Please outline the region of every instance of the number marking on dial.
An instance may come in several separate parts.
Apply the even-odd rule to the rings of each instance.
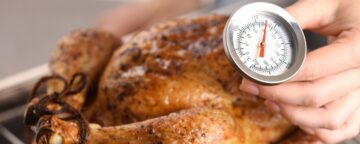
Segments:
[[[257,73],[263,75],[267,76],[278,75],[282,73],[287,70],[289,66],[292,62],[292,50],[291,48],[292,44],[289,40],[289,35],[285,27],[282,26],[276,22],[270,17],[263,16],[261,15],[252,17],[253,20],[243,25],[236,26],[234,34],[236,35],[235,40],[236,44],[235,46],[236,52],[241,60],[248,68]]]

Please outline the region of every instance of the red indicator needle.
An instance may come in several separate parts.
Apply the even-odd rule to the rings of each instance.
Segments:
[[[260,44],[260,50],[259,57],[264,57],[265,52],[265,48],[266,44],[265,45],[266,37],[266,33],[267,25],[267,21],[266,19],[265,23],[263,35],[263,38]]]

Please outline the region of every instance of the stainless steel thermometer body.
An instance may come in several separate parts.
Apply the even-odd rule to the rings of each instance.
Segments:
[[[306,51],[306,43],[304,35],[301,29],[294,19],[282,8],[273,4],[259,2],[261,3],[256,3],[248,4],[242,7],[233,14],[228,21],[225,27],[223,37],[225,52],[230,62],[237,68],[243,76],[258,83],[270,85],[281,83],[293,77],[301,67],[305,59]]]

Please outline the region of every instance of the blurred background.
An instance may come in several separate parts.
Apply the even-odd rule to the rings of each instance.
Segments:
[[[57,41],[60,37],[76,29],[81,28],[93,27],[96,23],[97,18],[105,11],[114,7],[125,3],[132,0],[48,0],[0,0],[0,79],[47,62],[50,58],[51,52]],[[237,8],[241,4],[253,1],[255,0],[219,0],[216,5],[211,7],[214,9],[228,5],[233,5]],[[294,2],[294,0],[264,0],[266,1],[276,3],[283,6],[287,6]]]
[[[10,75],[33,67],[44,63],[48,61],[52,50],[57,40],[57,39],[75,29],[91,27],[95,25],[96,19],[102,12],[121,3],[120,1],[102,0],[0,0],[0,72],[0,79]]]
[[[91,27],[95,25],[97,17],[104,11],[113,7],[120,3],[116,1],[96,0],[0,0],[0,91],[0,144],[20,144],[24,142],[26,138],[25,131],[26,130],[22,122],[22,114],[25,108],[25,104],[33,81],[29,82],[29,78],[33,77],[37,79],[31,72],[26,76],[20,73],[18,80],[10,77],[16,74],[31,69],[39,65],[44,64],[49,60],[53,48],[57,40],[62,36],[75,29]]]

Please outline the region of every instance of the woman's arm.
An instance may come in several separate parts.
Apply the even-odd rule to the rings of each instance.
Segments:
[[[155,22],[158,21],[177,16],[184,13],[197,9],[200,7],[213,4],[215,0],[150,0],[145,2],[139,3],[134,3],[121,5],[104,13],[100,18],[98,22],[97,27],[101,29],[104,29],[113,33],[119,38],[127,34],[142,28]]]

